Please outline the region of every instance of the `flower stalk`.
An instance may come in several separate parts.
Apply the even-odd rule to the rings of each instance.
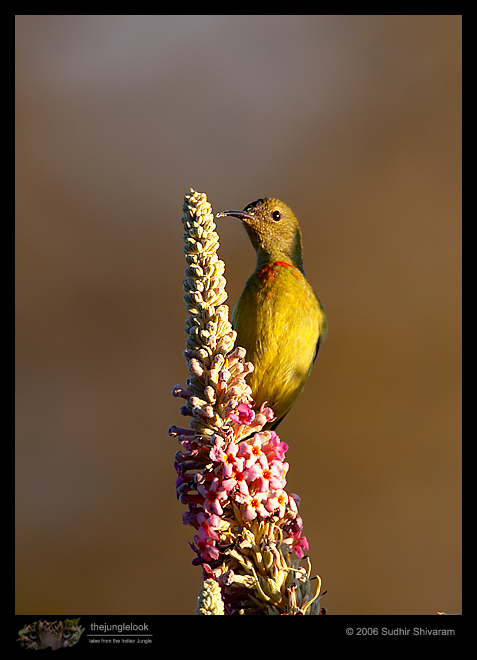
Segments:
[[[189,316],[186,321],[186,358],[189,374],[185,387],[176,384],[171,394],[185,401],[180,410],[181,414],[190,418],[188,428],[170,427],[169,434],[176,437],[181,447],[175,457],[177,498],[188,507],[182,520],[196,529],[192,549],[196,554],[193,564],[202,565],[204,580],[196,612],[200,614],[320,614],[320,578],[311,576],[311,566],[308,558],[306,567],[300,565],[309,544],[302,534],[303,524],[298,512],[299,497],[285,490],[288,465],[284,458],[288,447],[274,431],[264,429],[265,425],[275,419],[272,410],[264,405],[256,410],[246,378],[254,366],[245,360],[245,349],[235,346],[236,334],[229,320],[224,263],[216,256],[219,245],[212,209],[205,194],[191,190],[184,198],[183,213],[185,260],[184,299]]]

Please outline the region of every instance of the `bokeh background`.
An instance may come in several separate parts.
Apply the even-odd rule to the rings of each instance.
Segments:
[[[304,393],[279,429],[289,446],[289,491],[299,493],[312,564],[328,592],[322,602],[330,614],[430,614],[461,609],[461,16],[264,16],[24,15],[16,17],[16,511],[16,612],[22,614],[192,614],[202,574],[192,563],[192,528],[181,525],[184,507],[175,500],[173,457],[178,447],[166,428],[184,421],[170,392],[175,383],[185,383],[182,224],[182,200],[189,187],[207,193],[215,211],[240,207],[261,196],[279,196],[295,210],[303,229],[306,273],[328,312],[330,329]],[[230,305],[234,304],[256,260],[239,221],[220,221],[221,257],[225,261]]]

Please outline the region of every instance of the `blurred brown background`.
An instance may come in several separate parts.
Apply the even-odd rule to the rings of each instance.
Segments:
[[[169,391],[175,383],[185,383],[181,200],[190,187],[206,192],[215,210],[240,207],[261,196],[278,196],[291,205],[302,223],[307,275],[328,312],[330,330],[305,391],[279,430],[289,447],[289,491],[299,493],[314,571],[322,576],[329,614],[430,614],[461,609],[461,18],[457,16],[102,16],[25,15],[16,17],[17,117],[16,313],[17,487],[17,614],[192,614],[202,573],[191,565],[193,529],[182,526],[183,507],[175,499],[173,458],[178,446],[167,434],[168,425],[185,421]],[[254,266],[254,254],[240,222],[225,221],[218,226],[232,306]]]

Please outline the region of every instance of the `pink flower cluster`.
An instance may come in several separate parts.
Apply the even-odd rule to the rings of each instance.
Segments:
[[[231,538],[227,521],[235,507],[239,509],[242,520],[246,523],[259,519],[266,519],[273,515],[283,520],[284,540],[300,559],[308,548],[307,538],[301,536],[303,524],[298,514],[299,497],[285,491],[287,471],[290,465],[284,460],[288,445],[280,440],[275,431],[258,431],[253,433],[254,428],[261,429],[266,422],[274,419],[272,410],[263,406],[257,414],[246,403],[242,403],[228,416],[233,423],[226,438],[218,434],[212,435],[212,443],[204,453],[205,447],[194,442],[189,434],[178,439],[188,451],[176,454],[176,468],[178,472],[177,488],[178,498],[189,506],[189,510],[184,516],[184,523],[193,525],[197,531],[191,548],[198,554],[194,563],[202,564],[207,571],[221,563],[221,553],[230,546]],[[243,440],[247,427],[253,435]]]

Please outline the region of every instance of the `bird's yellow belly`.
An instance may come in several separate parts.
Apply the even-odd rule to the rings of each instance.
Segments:
[[[247,360],[253,362],[255,369],[247,379],[252,389],[252,396],[258,405],[267,402],[279,419],[286,414],[305,385],[316,353],[317,346],[326,326],[324,311],[310,286],[300,271],[281,268],[276,277],[261,278],[256,274],[250,279],[233,313],[233,322],[238,335],[237,344],[247,349]]]

